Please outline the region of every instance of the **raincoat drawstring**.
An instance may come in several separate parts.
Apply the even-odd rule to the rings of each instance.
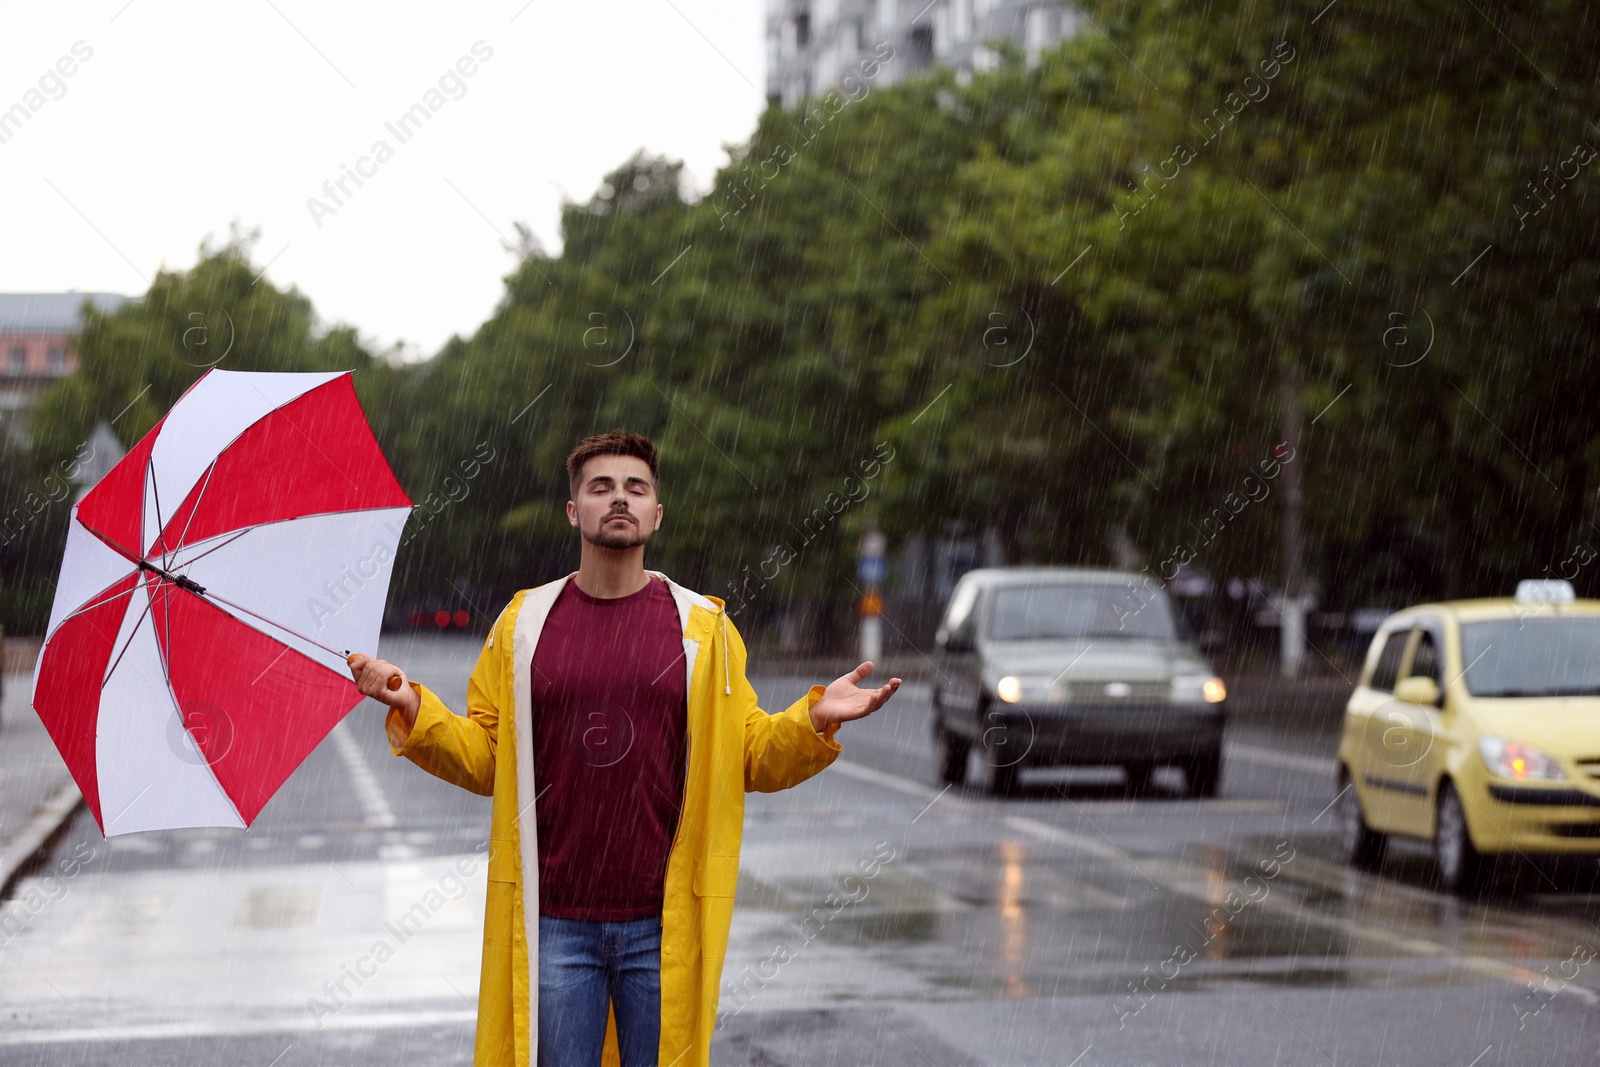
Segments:
[[[729,671],[729,659],[727,629],[727,613],[725,608],[720,611],[722,622],[722,628],[724,643],[725,695],[731,695],[731,683]]]

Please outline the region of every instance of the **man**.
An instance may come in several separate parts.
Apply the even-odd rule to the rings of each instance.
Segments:
[[[466,718],[454,714],[395,665],[362,655],[351,660],[359,690],[390,707],[385,726],[393,751],[446,780],[494,798],[475,1064],[531,1065],[534,1048],[541,1067],[592,1066],[606,1059],[626,1066],[707,1064],[737,879],[745,791],[786,789],[811,777],[837,757],[839,724],[871,714],[895,693],[900,678],[874,690],[856,686],[873,669],[870,661],[773,716],[763,711],[745,674],[746,650],[720,599],[698,595],[643,567],[644,548],[662,521],[656,447],[642,435],[617,430],[584,439],[566,461],[571,493],[566,516],[582,535],[579,570],[567,577],[516,595],[491,629],[469,683]]]

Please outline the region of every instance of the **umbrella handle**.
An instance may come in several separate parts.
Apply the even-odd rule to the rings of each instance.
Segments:
[[[393,676],[388,680],[387,689],[391,691],[398,691],[402,685],[402,680],[399,674]],[[351,652],[347,658],[347,662],[353,665],[358,653]]]

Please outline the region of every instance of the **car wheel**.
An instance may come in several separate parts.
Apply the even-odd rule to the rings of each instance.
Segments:
[[[1213,798],[1219,793],[1222,768],[1222,753],[1219,747],[1185,761],[1182,765],[1185,774],[1187,789],[1190,796],[1197,798]]]
[[[1347,863],[1362,870],[1375,870],[1380,864],[1387,847],[1388,838],[1386,834],[1371,829],[1366,822],[1355,786],[1346,775],[1336,805],[1341,852]]]
[[[1444,781],[1439,789],[1434,845],[1435,856],[1442,887],[1449,892],[1459,894],[1471,893],[1483,886],[1490,864],[1472,843],[1462,800],[1451,782]]]
[[[1014,766],[998,766],[986,758],[983,763],[984,769],[984,788],[991,796],[1004,797],[1013,795],[1017,792],[1018,772]]]
[[[966,780],[968,758],[970,746],[968,742],[953,736],[944,725],[936,722],[934,728],[934,746],[936,767],[941,781],[948,785],[960,785]]]
[[[1155,769],[1154,763],[1138,762],[1125,765],[1124,769],[1128,789],[1132,794],[1143,795],[1150,793],[1152,786],[1152,779]]]
[[[1010,796],[1016,792],[1018,781],[1018,766],[1014,763],[1002,765],[1001,761],[1009,758],[1004,748],[989,743],[986,736],[985,741],[980,748],[982,784],[984,790],[991,795],[999,797]]]

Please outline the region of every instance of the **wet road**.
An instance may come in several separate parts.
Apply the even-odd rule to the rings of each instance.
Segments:
[[[1151,796],[1130,796],[1115,772],[1025,776],[1022,795],[1002,802],[936,784],[930,754],[926,688],[908,685],[884,713],[843,729],[844,759],[819,778],[785,794],[751,797],[715,1064],[1398,1064],[1460,1065],[1592,1063],[1600,1026],[1600,898],[1583,891],[1591,867],[1519,872],[1493,900],[1461,903],[1434,891],[1423,850],[1398,844],[1378,875],[1351,873],[1334,858],[1331,739],[1231,729],[1221,798],[1187,801],[1159,774]],[[0,914],[0,1065],[470,1063],[489,805],[389,756],[374,707],[360,708],[293,776],[250,833],[200,830],[103,839],[81,815],[46,866]],[[458,703],[477,642],[395,641],[383,650]],[[812,679],[757,678],[767,709],[782,709]]]

